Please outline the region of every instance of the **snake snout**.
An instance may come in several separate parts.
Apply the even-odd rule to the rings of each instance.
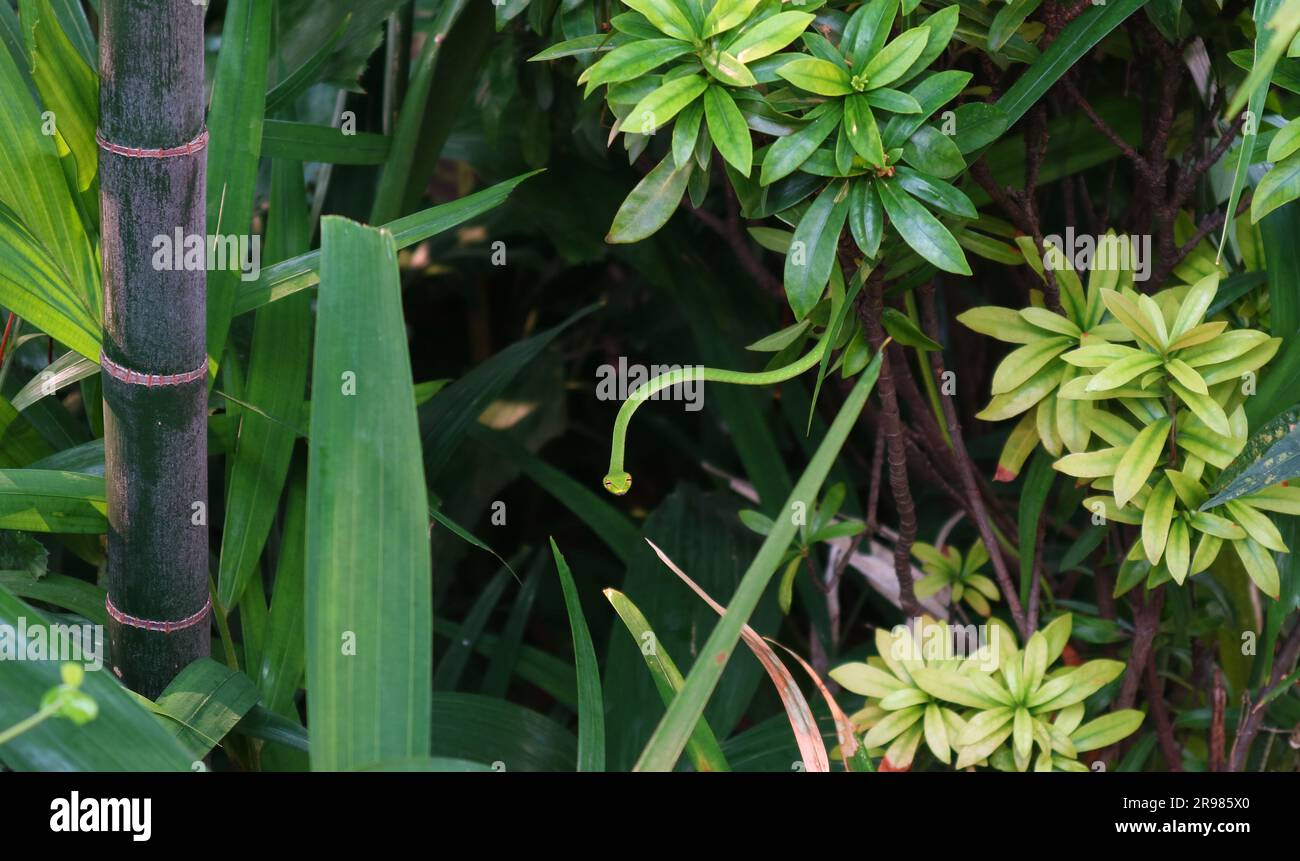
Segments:
[[[603,486],[612,494],[621,496],[625,494],[630,490],[632,482],[630,474],[623,472],[624,473],[610,474],[603,479]]]

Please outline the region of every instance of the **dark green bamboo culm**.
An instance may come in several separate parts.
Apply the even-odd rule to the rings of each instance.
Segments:
[[[102,368],[108,511],[108,603],[112,669],[129,688],[154,699],[182,668],[210,651],[206,449],[207,355],[205,339],[205,269],[193,255],[187,260],[175,237],[205,236],[204,6],[184,0],[104,0],[100,5],[100,191],[105,302]]]

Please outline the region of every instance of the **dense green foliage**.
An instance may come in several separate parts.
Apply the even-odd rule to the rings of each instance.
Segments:
[[[188,664],[154,700],[136,695],[88,657],[35,652],[30,629],[104,625],[110,494],[133,478],[106,478],[100,349],[106,337],[102,248],[119,219],[100,214],[98,2],[0,0],[0,474],[0,768],[304,770],[1296,770],[1297,749],[1270,739],[1300,726],[1300,575],[1291,558],[1300,506],[1296,378],[1300,371],[1300,0],[989,0],[371,0],[228,0],[207,10],[207,233],[260,247],[258,265],[207,267],[208,489],[212,657]]]

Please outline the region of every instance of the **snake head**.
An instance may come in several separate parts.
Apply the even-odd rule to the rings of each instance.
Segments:
[[[613,472],[606,475],[603,480],[604,487],[612,494],[621,496],[625,494],[630,490],[632,483],[632,478],[628,472]]]

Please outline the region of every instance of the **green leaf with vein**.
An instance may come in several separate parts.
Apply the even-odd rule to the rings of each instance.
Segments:
[[[1169,418],[1163,418],[1151,423],[1142,429],[1120,459],[1115,474],[1115,495],[1117,504],[1122,507],[1144,486],[1163,450],[1171,425]]]
[[[658,691],[667,707],[684,685],[684,680],[679,670],[660,642],[643,614],[623,593],[611,588],[603,590],[605,595],[617,612],[644,658]],[[686,746],[686,752],[697,772],[727,772],[730,768],[707,721],[702,716]]]
[[[710,137],[723,158],[743,175],[749,176],[752,165],[752,142],[750,132],[743,115],[730,94],[722,87],[714,85],[709,87],[705,92],[703,101]]]
[[[647,95],[634,106],[625,119],[623,127],[625,131],[642,134],[651,134],[663,127],[683,109],[696,100],[710,85],[703,75],[689,75],[668,81]]]
[[[84,192],[90,189],[98,170],[99,148],[95,137],[98,124],[99,88],[97,75],[79,53],[61,27],[49,0],[22,0],[21,9],[23,16],[35,20],[28,25],[29,53],[32,59],[32,75],[46,110],[53,113],[57,123],[57,134],[70,150],[76,165],[76,191]]]
[[[616,214],[605,240],[610,243],[634,243],[646,238],[664,226],[675,211],[685,191],[694,163],[692,159],[680,167],[676,166],[670,153],[642,179],[623,202]]]
[[[258,691],[252,680],[242,673],[208,658],[201,658],[182,669],[155,701],[154,712],[161,716],[169,734],[188,750],[194,760],[200,760],[209,754],[258,701]]]
[[[318,298],[306,510],[306,618],[308,713],[312,730],[311,765],[314,770],[354,769],[387,760],[429,754],[432,626],[430,562],[427,539],[427,502],[406,340],[395,246],[391,233],[331,216],[322,220],[322,280]],[[359,340],[357,331],[388,334]],[[346,650],[345,631],[353,637],[353,655]]]
[[[264,124],[268,58],[270,49],[273,5],[259,0],[230,0],[226,9],[207,122],[210,134],[207,152],[206,226],[208,235],[242,235],[250,233]],[[207,346],[211,364],[221,364],[240,279],[239,271],[220,267],[207,274]]]
[[[43,266],[52,266],[63,275],[57,281],[68,286],[68,300],[81,306],[85,317],[98,323],[100,303],[100,281],[98,252],[84,226],[82,214],[67,182],[54,137],[33,132],[42,128],[42,117],[9,51],[0,51],[0,139],[5,142],[5,156],[0,161],[0,202],[45,252]],[[5,253],[0,260],[0,282],[7,281],[8,257]],[[98,359],[97,345],[91,357]]]
[[[928,27],[920,26],[906,31],[887,44],[880,52],[874,55],[862,71],[867,80],[866,86],[868,90],[874,90],[892,83],[900,78],[912,65],[925,49],[930,32]]]
[[[1277,162],[1263,177],[1256,188],[1251,204],[1251,221],[1256,222],[1281,206],[1300,198],[1300,152],[1296,152]]]
[[[550,544],[559,576],[573,641],[578,684],[578,735],[577,770],[581,772],[600,772],[605,770],[605,710],[601,687],[600,673],[589,631],[573,579],[566,561],[552,537]]]
[[[84,357],[98,363],[102,332],[97,319],[90,311],[83,296],[74,288],[64,271],[46,248],[20,221],[16,212],[0,203],[0,303],[47,334],[71,348]]]
[[[502,182],[454,201],[432,207],[388,223],[383,227],[391,233],[398,248],[405,248],[455,227],[500,205],[517,185],[541,171],[532,171]],[[314,250],[264,268],[256,280],[242,284],[233,309],[236,316],[316,285],[320,279],[321,250]]]
[[[105,486],[103,477],[63,471],[35,469],[2,469],[0,473],[0,528],[34,532],[84,534],[103,534],[107,531]]]
[[[942,270],[958,274],[970,275],[971,271],[959,244],[943,224],[897,184],[885,181],[876,181],[875,186],[885,210],[898,233],[910,247],[926,260]]]
[[[847,95],[854,92],[848,72],[843,68],[823,59],[812,57],[805,57],[787,62],[776,71],[779,76],[799,88],[815,94],[832,97]]]
[[[312,316],[310,297],[303,292],[260,308],[255,315],[244,393],[248,401],[260,405],[266,414],[283,418],[289,426],[250,409],[242,412],[229,473],[218,578],[218,595],[225,606],[233,606],[240,598],[261,556],[283,490],[297,433],[292,428],[301,424],[310,354]],[[267,257],[272,263],[304,251],[310,242],[311,227],[306,206],[303,166],[295,161],[275,160],[271,168],[271,205],[268,230]]]
[[[1248,438],[1245,448],[1223,472],[1213,491],[1213,496],[1198,508],[1203,511],[1300,476],[1300,410],[1292,408],[1262,427]]]
[[[830,278],[840,236],[849,208],[847,189],[843,182],[834,182],[827,185],[804,214],[796,229],[784,269],[784,282],[787,298],[796,319],[804,319],[818,303]]]
[[[308,162],[320,162],[334,164],[371,165],[383,163],[387,157],[392,140],[386,135],[362,132],[345,133],[338,127],[294,121],[266,119],[262,125],[261,156]]]

